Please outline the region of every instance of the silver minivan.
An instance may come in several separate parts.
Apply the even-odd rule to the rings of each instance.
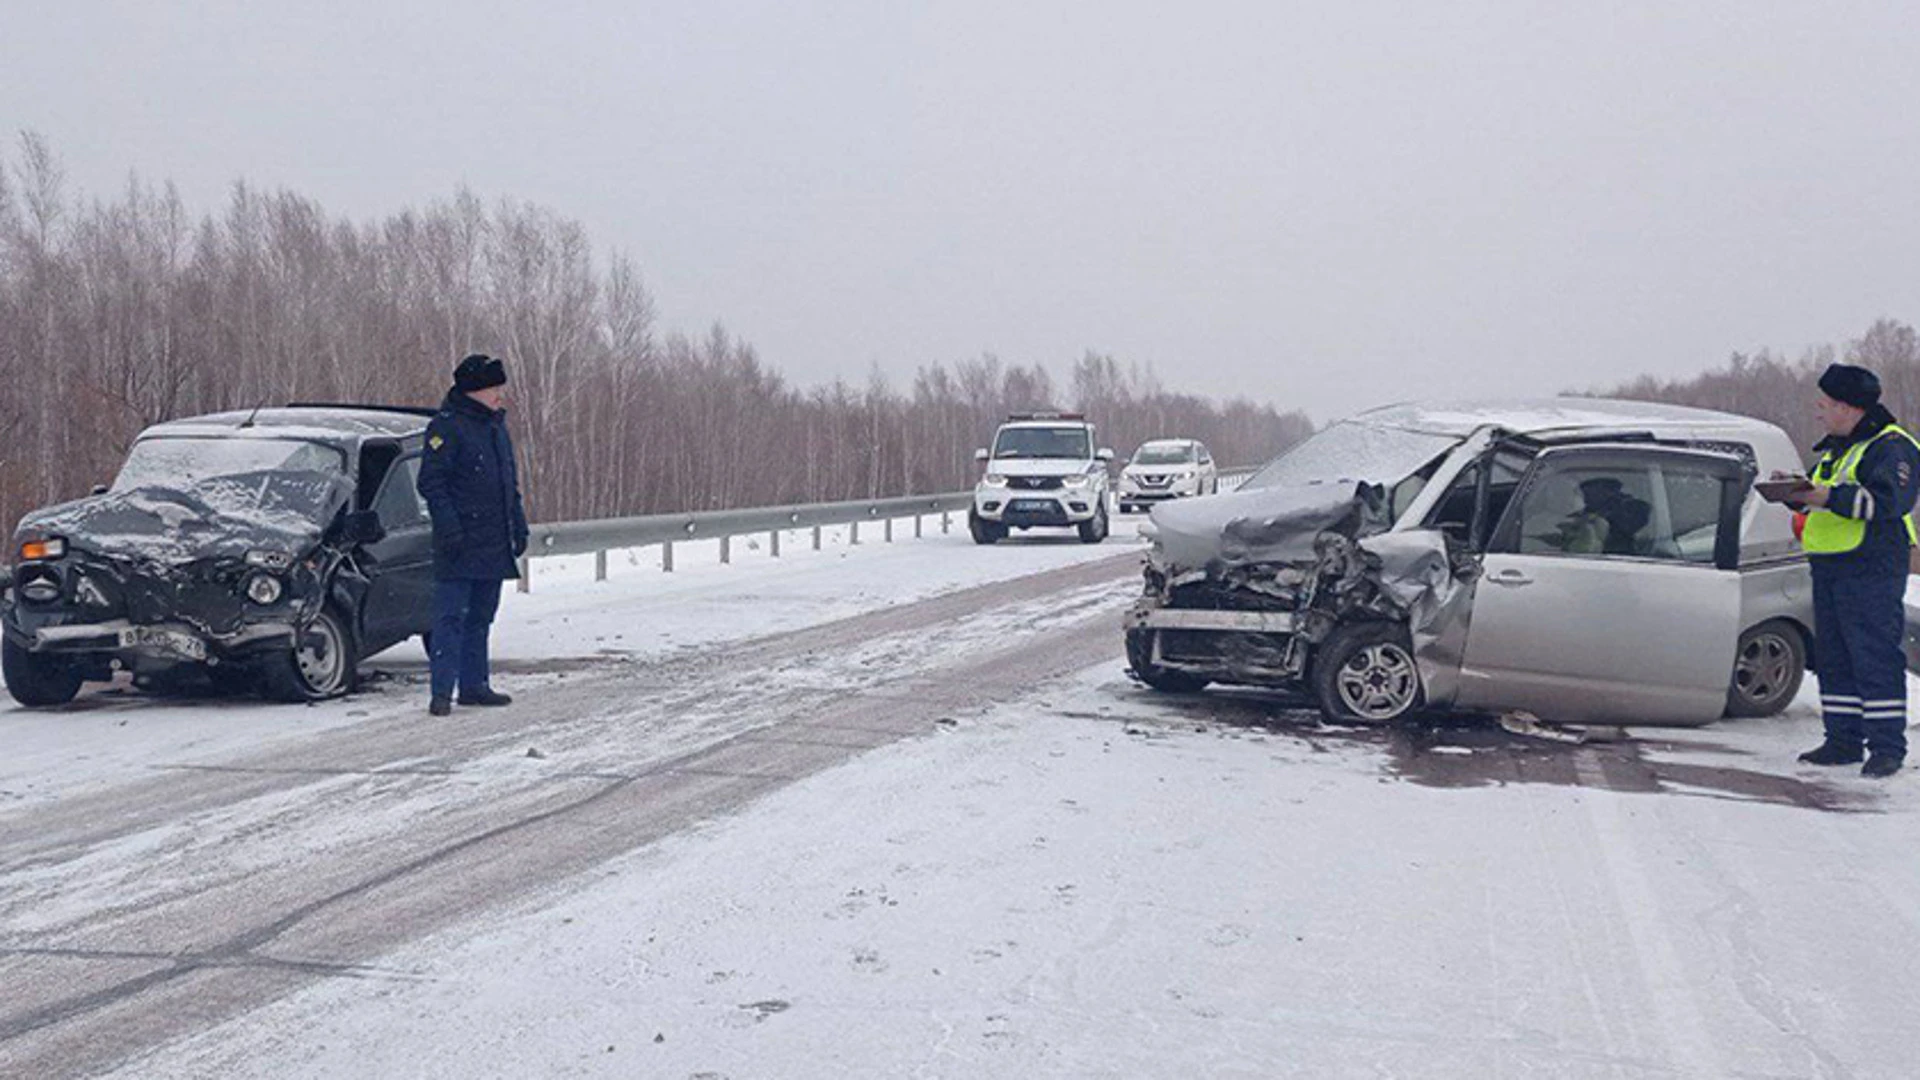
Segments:
[[[1529,713],[1552,722],[1682,726],[1779,712],[1796,694],[1813,648],[1810,575],[1787,511],[1752,494],[1754,476],[1802,470],[1798,453],[1781,428],[1752,418],[1670,406],[1606,400],[1554,399],[1548,401],[1398,406],[1375,410],[1332,425],[1274,461],[1234,493],[1155,507],[1144,595],[1125,620],[1127,656],[1136,676],[1153,688],[1191,693],[1211,683],[1307,689],[1331,720],[1391,721],[1424,710]]]

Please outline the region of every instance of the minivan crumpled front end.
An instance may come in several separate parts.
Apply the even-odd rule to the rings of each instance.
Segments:
[[[1270,686],[1297,682],[1306,675],[1314,647],[1340,626],[1359,621],[1393,622],[1407,627],[1432,700],[1448,698],[1464,634],[1473,563],[1437,531],[1390,532],[1385,493],[1379,485],[1360,483],[1263,488],[1154,508],[1154,545],[1146,565],[1146,593],[1126,618],[1137,649],[1159,667],[1218,682]]]

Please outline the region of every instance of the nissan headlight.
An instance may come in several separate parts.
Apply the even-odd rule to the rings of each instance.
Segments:
[[[269,574],[255,574],[247,580],[245,589],[248,599],[254,603],[262,606],[274,604],[280,600],[284,592],[284,587],[279,579]]]
[[[1008,480],[1006,476],[992,473],[987,473],[983,478],[983,483],[988,487],[999,488],[1007,486]]]

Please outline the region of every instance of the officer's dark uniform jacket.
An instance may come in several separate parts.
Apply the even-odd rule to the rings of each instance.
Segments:
[[[1894,417],[1882,406],[1874,406],[1850,435],[1824,438],[1814,449],[1825,457],[1812,478],[1826,483],[1831,475],[1825,471],[1865,444],[1850,482],[1833,484],[1826,509],[1839,517],[1865,524],[1865,535],[1852,551],[1821,553],[1811,541],[1808,546],[1815,572],[1832,575],[1887,574],[1898,576],[1904,589],[1911,543],[1906,517],[1913,511],[1920,488],[1920,450],[1911,439],[1894,430]]]
[[[433,531],[435,577],[441,580],[517,578],[516,557],[525,550],[529,533],[517,479],[517,469],[504,411],[493,411],[458,391],[449,393],[428,428],[417,486],[430,511]]]
[[[1875,405],[1851,434],[1824,439],[1816,448],[1825,455],[1811,478],[1831,485],[1827,507],[1810,509],[1804,539],[1813,574],[1816,630],[1815,655],[1828,741],[1852,749],[1865,748],[1902,760],[1906,747],[1906,677],[1904,649],[1904,600],[1912,541],[1909,521],[1920,487],[1920,451],[1884,407]]]

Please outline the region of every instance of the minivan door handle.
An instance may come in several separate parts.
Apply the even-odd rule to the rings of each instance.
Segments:
[[[1494,583],[1505,586],[1525,586],[1533,583],[1533,579],[1520,570],[1511,568],[1500,571],[1487,579]]]

